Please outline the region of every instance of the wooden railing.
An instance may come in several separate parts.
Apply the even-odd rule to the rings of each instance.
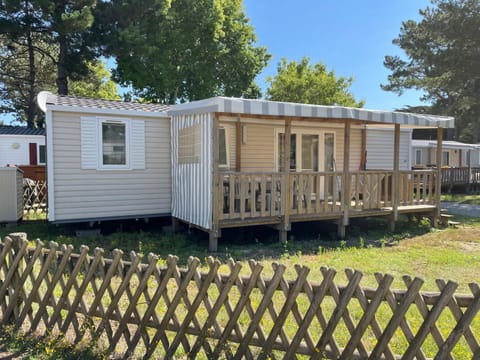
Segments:
[[[467,167],[462,167],[458,168],[441,168],[441,182],[442,186],[451,185],[449,186],[458,185],[465,185],[470,183],[470,169]]]
[[[290,191],[289,195],[290,215],[317,214],[325,214],[342,213],[341,188],[343,173],[327,172],[318,173],[308,172],[289,173]]]
[[[471,183],[474,184],[480,184],[480,168],[471,168]]]
[[[393,171],[356,171],[350,173],[350,209],[356,211],[366,211],[393,207],[393,192],[399,197],[399,206],[420,205],[432,205],[435,201],[435,170],[417,170],[413,171],[400,171],[399,176],[399,184],[393,190]],[[225,173],[220,175],[219,183],[222,184],[218,197],[219,201],[219,218],[223,220],[228,219],[241,219],[265,217],[279,217],[285,214],[285,198],[283,192],[287,184],[282,173]],[[288,176],[288,205],[290,215],[326,215],[341,214],[344,210],[342,184],[345,175],[341,172],[290,172]]]
[[[219,197],[221,204],[220,206],[221,210],[220,219],[241,219],[257,217],[278,216],[284,213],[281,197],[282,187],[284,186],[282,174],[278,173],[229,173],[228,175],[220,174],[220,183],[223,188]]]
[[[351,208],[357,210],[362,210],[379,209],[383,207],[392,207],[392,184],[393,172],[389,171],[360,171],[351,173]]]
[[[362,272],[345,270],[346,280],[336,280],[336,270],[323,267],[313,282],[309,277],[310,268],[298,265],[290,272],[284,265],[272,263],[271,277],[265,275],[264,265],[253,260],[245,264],[230,260],[226,266],[209,257],[203,270],[199,259],[189,258],[188,267],[180,267],[175,256],[169,256],[160,266],[158,257],[150,253],[146,259],[131,251],[129,261],[125,261],[121,250],[114,250],[112,258],[105,258],[100,248],[91,256],[87,247],[82,247],[79,254],[75,254],[71,245],[60,247],[54,242],[47,248],[39,241],[34,249],[29,247],[25,234],[17,233],[5,238],[0,244],[0,324],[13,324],[13,331],[23,330],[38,336],[58,336],[67,341],[104,349],[115,358],[162,358],[294,359],[301,355],[313,359],[478,359],[480,355],[480,288],[476,283],[469,284],[470,294],[458,294],[456,282],[436,280],[437,292],[422,292],[423,279],[404,276],[402,289],[392,289],[393,276],[375,273],[376,288],[361,286]]]
[[[459,168],[441,168],[441,185],[446,187],[448,186],[452,187],[456,185],[469,185],[476,184],[480,183],[480,168],[474,168],[463,167]]]
[[[416,170],[414,171],[401,171],[399,181],[397,192],[399,199],[399,206],[416,205],[431,205],[435,204],[435,188],[436,170]]]

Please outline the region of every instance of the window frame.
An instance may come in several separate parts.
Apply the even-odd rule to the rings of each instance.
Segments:
[[[416,149],[415,152],[415,165],[423,165],[422,162],[422,149]],[[418,155],[419,153],[419,157]]]
[[[178,129],[177,138],[177,158],[176,160],[178,165],[189,165],[200,164],[202,161],[202,146],[203,148],[202,140],[202,124],[194,124],[189,126],[183,127]]]
[[[226,169],[230,168],[229,144],[229,135],[228,128],[225,126],[219,126],[218,129],[217,136],[219,157],[218,158],[218,166],[219,168]],[[220,132],[223,130],[225,138],[225,157],[226,163],[221,165],[220,160]]]
[[[130,143],[131,132],[130,134],[130,121],[126,119],[110,118],[98,118],[98,127],[97,131],[98,135],[97,163],[97,170],[131,170],[130,158],[131,154]],[[121,124],[125,126],[125,164],[104,164],[103,159],[103,123],[117,124]]]
[[[293,128],[290,133],[296,135],[296,157],[295,159],[296,169],[290,169],[290,172],[302,172],[302,157],[301,150],[303,145],[302,142],[302,135],[318,135],[319,142],[318,151],[319,172],[323,172],[322,167],[325,163],[325,155],[324,150],[325,138],[325,134],[332,134],[334,139],[334,159],[336,162],[337,144],[337,128],[308,129],[304,128]],[[280,158],[279,149],[280,144],[279,141],[279,134],[284,134],[285,132],[284,128],[275,128],[274,135],[274,147],[275,145],[274,153],[275,171],[280,173],[279,162],[279,156]]]
[[[451,151],[446,150],[442,151],[442,160],[441,165],[444,166],[450,166],[450,152]],[[445,157],[445,155],[447,155],[446,158],[446,163],[444,163]]]
[[[43,144],[37,143],[37,164],[40,165],[46,165],[47,154],[46,153],[46,144]],[[44,151],[44,160],[46,160],[42,162],[40,159],[41,159],[40,155],[41,153],[40,149],[43,145]]]

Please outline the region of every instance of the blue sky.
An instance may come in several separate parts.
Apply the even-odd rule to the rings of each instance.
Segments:
[[[393,110],[409,105],[419,105],[421,93],[414,91],[409,91],[400,96],[394,93],[382,91],[379,84],[386,83],[389,72],[383,65],[385,55],[403,55],[403,51],[391,42],[399,35],[402,21],[411,19],[420,20],[419,10],[431,5],[429,0],[256,0],[244,0],[245,8],[258,37],[258,44],[266,46],[273,57],[269,65],[256,80],[265,90],[265,77],[275,75],[278,62],[282,57],[297,61],[307,55],[313,63],[320,61],[324,63],[329,70],[334,70],[337,76],[352,76],[355,80],[351,89],[356,98],[366,100],[365,107],[372,109]]]
[[[261,73],[257,80],[264,91],[266,87],[265,77],[275,75],[278,62],[283,56],[289,60],[298,60],[307,55],[313,63],[320,61],[324,63],[329,70],[334,70],[337,76],[352,76],[355,80],[351,89],[356,98],[366,100],[365,107],[372,109],[393,110],[409,105],[419,105],[421,93],[414,91],[408,91],[401,96],[381,89],[379,84],[386,83],[389,72],[383,65],[384,55],[403,55],[402,50],[392,44],[392,40],[399,34],[402,21],[410,19],[420,20],[418,10],[426,8],[430,4],[430,0],[263,0],[244,0],[245,9],[258,37],[258,44],[266,47],[273,56],[268,67]],[[12,120],[11,116],[0,117],[7,123]]]

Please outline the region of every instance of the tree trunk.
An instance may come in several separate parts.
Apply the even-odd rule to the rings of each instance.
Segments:
[[[57,77],[56,81],[58,94],[61,95],[68,95],[68,85],[66,65],[67,55],[67,42],[65,36],[61,35],[59,38],[59,54],[57,66]]]
[[[36,109],[35,97],[36,95],[36,75],[35,54],[33,45],[32,32],[31,26],[28,26],[26,35],[28,54],[29,64],[28,87],[28,99],[27,122],[27,127],[31,128],[35,127]],[[29,9],[28,4],[25,7],[25,13],[29,16]]]
[[[65,29],[62,28],[62,16],[65,12],[66,8],[66,3],[62,0],[58,1],[55,1],[54,17],[57,28],[56,30],[58,34],[57,42],[59,49],[57,67],[57,77],[56,81],[57,89],[59,95],[68,95],[68,89],[67,70],[66,65],[68,52],[67,37],[65,33]]]

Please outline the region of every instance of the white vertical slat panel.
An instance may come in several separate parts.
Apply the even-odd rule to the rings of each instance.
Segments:
[[[367,170],[374,170],[376,169],[393,170],[393,143],[394,131],[393,133],[393,126],[391,130],[379,129],[367,129],[366,139],[367,161]],[[399,158],[400,162],[399,167],[400,170],[410,170],[410,144],[411,132],[408,130],[402,130],[400,134],[400,151]]]
[[[145,170],[145,122],[142,120],[134,120],[130,122],[131,128],[131,153],[130,157],[132,169]]]
[[[97,169],[97,152],[98,146],[97,142],[98,136],[98,123],[96,118],[81,117],[81,163],[82,169]]]
[[[176,115],[172,117],[172,181],[172,215],[179,219],[206,229],[210,229],[212,220],[212,144],[211,144],[213,120],[212,114],[208,113],[204,114],[196,114]],[[190,127],[196,125],[201,125],[201,157],[199,163],[187,164],[179,164],[178,153],[179,144],[178,141],[179,130],[185,128]]]

